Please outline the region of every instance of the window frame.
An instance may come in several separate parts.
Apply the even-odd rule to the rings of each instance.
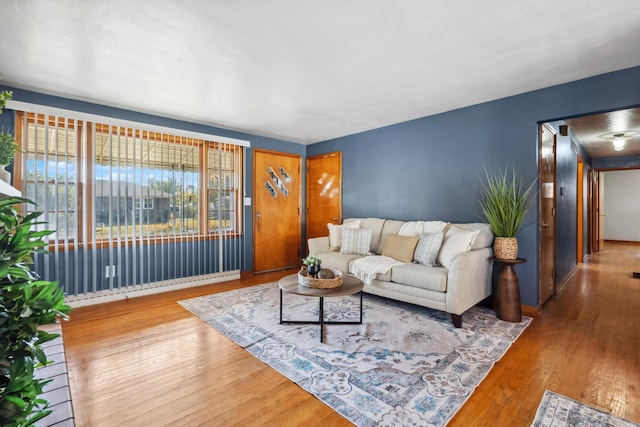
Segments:
[[[93,223],[93,212],[96,204],[94,183],[97,160],[95,153],[96,148],[93,136],[95,133],[116,130],[131,137],[137,134],[141,137],[160,142],[174,144],[188,144],[197,147],[198,158],[197,167],[198,228],[196,233],[152,234],[143,235],[144,242],[149,244],[165,241],[186,241],[214,239],[221,237],[240,237],[243,233],[241,196],[243,191],[244,161],[244,151],[242,146],[226,143],[193,138],[161,132],[147,131],[130,127],[113,125],[80,119],[62,117],[53,114],[16,111],[16,120],[15,133],[17,141],[22,144],[24,135],[23,124],[35,123],[40,126],[64,127],[76,130],[75,147],[75,166],[77,171],[85,169],[89,180],[78,179],[76,187],[77,201],[75,239],[50,239],[50,248],[57,249],[62,244],[69,249],[79,246],[98,247],[105,247],[117,245],[130,245],[141,240],[139,236],[114,239],[107,237],[97,238],[96,227]],[[229,191],[234,192],[233,221],[234,228],[209,228],[208,207],[210,202],[207,181],[209,157],[207,152],[211,149],[215,149],[230,152],[232,157],[233,188]],[[35,152],[24,153],[18,149],[14,163],[14,186],[24,194],[25,171],[24,156],[31,155]],[[151,209],[137,197],[134,203],[141,205],[142,209]],[[87,242],[81,230],[86,226],[87,232]],[[155,206],[153,198],[149,198],[151,206]],[[86,144],[83,144],[83,136],[86,136]],[[86,197],[85,204],[80,201]],[[87,214],[83,213],[86,205]]]

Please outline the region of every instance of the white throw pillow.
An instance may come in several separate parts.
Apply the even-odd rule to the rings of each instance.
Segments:
[[[443,242],[444,234],[443,232],[439,232],[435,233],[424,233],[420,235],[420,239],[415,249],[413,260],[418,263],[428,266],[432,266],[436,265],[439,252]]]
[[[342,228],[342,239],[340,253],[346,255],[367,255],[369,254],[372,231],[371,229],[347,228]]]
[[[479,230],[471,231],[466,231],[452,226],[447,231],[442,244],[438,257],[438,263],[444,267],[449,268],[454,258],[460,254],[469,251],[476,237],[479,233]]]
[[[339,250],[341,246],[342,238],[341,231],[342,227],[351,228],[360,228],[360,221],[356,220],[352,220],[344,223],[342,225],[338,225],[330,223],[327,224],[329,232],[329,249],[335,251]]]

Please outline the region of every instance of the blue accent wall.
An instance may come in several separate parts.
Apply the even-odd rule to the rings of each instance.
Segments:
[[[640,66],[543,89],[311,145],[307,149],[308,156],[341,150],[343,163],[343,217],[366,216],[400,219],[439,219],[453,222],[478,221],[480,217],[479,200],[483,168],[514,166],[527,176],[538,176],[538,127],[539,123],[640,105]],[[557,200],[563,209],[558,218],[558,270],[569,271],[575,263],[576,246],[575,183],[576,158],[568,136],[559,140],[559,164],[558,183],[566,188],[566,194]],[[538,306],[538,208],[537,204],[528,215],[518,237],[521,255],[529,261],[515,267],[520,279],[522,304]],[[570,207],[573,199],[573,214]]]

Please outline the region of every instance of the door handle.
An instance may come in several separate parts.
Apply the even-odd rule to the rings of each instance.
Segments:
[[[332,221],[334,221],[334,223],[337,223],[338,219],[338,217],[334,217],[333,216]]]
[[[257,220],[258,231],[261,231],[262,217],[262,216],[259,210],[256,214]]]
[[[545,221],[544,220],[541,224],[542,227],[547,228],[549,227],[549,223]]]

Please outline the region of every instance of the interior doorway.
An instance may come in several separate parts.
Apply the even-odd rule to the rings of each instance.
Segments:
[[[539,153],[540,157],[540,196],[539,229],[540,243],[539,266],[540,282],[539,287],[540,305],[544,304],[555,292],[556,249],[556,132],[554,128],[546,123],[539,125],[540,141]]]

